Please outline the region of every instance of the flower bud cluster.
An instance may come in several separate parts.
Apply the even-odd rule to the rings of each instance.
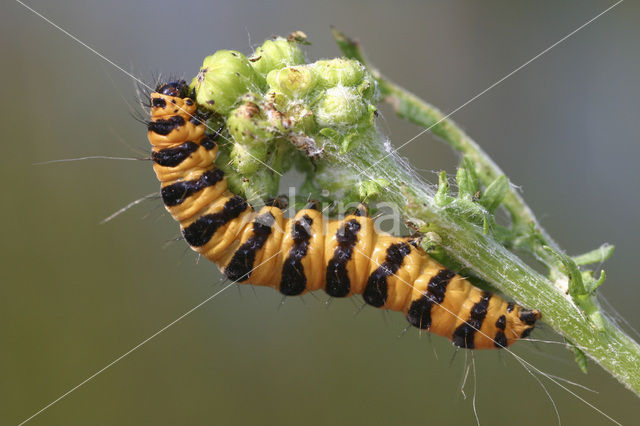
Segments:
[[[205,58],[199,72],[191,83],[199,107],[212,112],[218,121],[223,121],[230,143],[221,147],[225,166],[250,182],[254,178],[278,180],[279,174],[271,173],[268,177],[259,170],[268,166],[282,173],[295,164],[303,171],[312,169],[311,162],[320,162],[327,151],[347,151],[361,134],[369,134],[374,127],[373,119],[378,99],[378,93],[375,80],[360,62],[352,59],[341,58],[322,60],[307,64],[300,45],[304,40],[298,31],[296,37],[268,39],[250,58],[237,51],[221,50]],[[264,187],[274,188],[274,182],[253,182]]]

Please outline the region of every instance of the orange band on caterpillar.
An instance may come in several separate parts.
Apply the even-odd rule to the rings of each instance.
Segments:
[[[205,125],[196,115],[197,107],[183,80],[159,86],[151,95],[151,120],[148,126],[148,137],[153,147],[152,156],[155,172],[161,184],[161,195],[166,208],[180,224],[184,238],[191,248],[217,264],[225,275],[232,281],[273,287],[283,294],[292,296],[321,289],[334,298],[359,294],[372,306],[403,312],[411,325],[448,338],[458,347],[473,349],[502,348],[529,334],[541,315],[539,310],[527,310],[496,295],[473,286],[469,281],[445,268],[422,250],[414,240],[375,232],[372,218],[362,214],[352,214],[340,220],[325,220],[321,212],[311,207],[298,211],[293,218],[285,218],[281,208],[266,206],[257,212],[241,197],[228,191],[224,173],[214,165],[218,150],[215,140],[205,134]]]

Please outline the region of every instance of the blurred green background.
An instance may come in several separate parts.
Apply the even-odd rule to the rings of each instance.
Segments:
[[[0,19],[2,102],[2,255],[0,424],[17,424],[218,290],[220,274],[212,263],[197,260],[181,241],[162,245],[178,235],[177,226],[157,201],[146,202],[103,226],[98,222],[131,201],[158,188],[149,162],[87,161],[33,167],[34,162],[90,155],[141,156],[130,147],[147,152],[146,131],[129,113],[137,108],[131,79],[17,3],[4,2]],[[349,300],[336,300],[327,308],[312,297],[290,298],[279,309],[280,295],[268,289],[243,287],[229,289],[31,421],[33,425],[298,424],[475,424],[472,407],[473,379],[468,380],[466,401],[459,390],[465,366],[464,352],[449,366],[453,348],[448,340],[420,338],[414,330],[399,338],[405,319],[369,308],[356,316]],[[269,36],[303,29],[314,44],[308,48],[309,60],[339,55],[329,32],[330,24],[361,40],[370,59],[389,77],[449,112],[612,4],[608,1],[428,1],[383,2],[360,0],[216,2],[210,1],[31,1],[27,3],[129,71],[151,83],[153,73],[193,76],[204,56],[224,47],[249,52]],[[573,255],[607,242],[617,245],[615,256],[606,264],[608,279],[600,292],[630,325],[640,330],[637,248],[640,212],[639,188],[640,4],[626,1],[453,116],[478,141],[521,189],[546,229]],[[476,352],[478,413],[482,424],[555,425],[554,409],[540,386],[508,353]],[[640,401],[594,364],[584,377],[562,345],[520,343],[513,350],[543,371],[585,384],[599,393],[574,390],[623,424],[637,424]],[[439,169],[455,171],[456,155],[427,134],[401,150],[429,181]],[[565,425],[612,423],[544,378]],[[421,130],[398,119],[384,106],[381,124],[397,147]],[[538,339],[560,340],[547,328],[533,334]]]

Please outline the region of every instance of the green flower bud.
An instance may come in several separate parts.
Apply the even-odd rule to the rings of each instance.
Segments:
[[[242,176],[236,173],[225,173],[227,180],[227,185],[230,191],[236,194],[243,194],[245,190],[246,183],[242,180]]]
[[[314,70],[321,80],[323,85],[327,87],[333,87],[339,84],[346,86],[354,86],[362,82],[365,72],[364,66],[356,60],[341,58],[326,60],[320,60],[312,64]]]
[[[239,183],[239,193],[244,194],[244,196],[252,204],[258,206],[270,198],[273,198],[273,194],[278,194],[279,182],[278,176],[273,174],[271,170],[263,166],[263,167],[250,177],[242,178]]]
[[[293,66],[271,71],[267,76],[267,82],[272,89],[285,95],[292,98],[301,98],[308,94],[315,86],[317,81],[316,76],[312,70],[306,66]]]
[[[246,57],[242,53],[228,50],[221,50],[205,58],[199,73],[192,81],[191,87],[195,88],[197,104],[221,114],[227,114],[241,96],[248,92],[264,86],[264,80],[256,73]]]
[[[260,47],[256,51],[249,59],[254,69],[263,76],[266,76],[270,71],[282,68],[288,66],[304,64],[305,60],[303,51],[299,47],[298,42],[294,40],[290,41],[281,37],[272,40],[268,40]]]
[[[287,113],[291,121],[294,130],[302,131],[306,133],[312,132],[316,127],[313,111],[304,104],[300,103],[296,103],[291,106]]]
[[[356,89],[351,87],[338,86],[326,90],[324,94],[314,107],[314,111],[317,123],[322,126],[341,126],[354,125],[363,115],[367,109]]]
[[[269,130],[269,125],[264,118],[257,104],[250,99],[245,99],[244,103],[230,113],[227,119],[227,127],[230,134],[236,143],[251,146],[258,144],[263,144],[270,140],[274,136]]]
[[[245,174],[238,172],[237,167],[244,170],[246,168],[251,169],[251,163],[256,164],[261,164],[249,155],[239,155],[240,151],[238,148],[233,155],[238,158],[232,159],[232,153],[231,152],[237,144],[220,144],[219,154],[215,162],[218,167],[224,171],[228,187],[231,192],[243,195],[254,202],[259,198],[266,199],[276,193],[278,188],[279,176],[273,173],[267,168],[262,165],[252,172]],[[265,157],[256,152],[256,156],[252,150],[253,157]]]
[[[264,164],[267,152],[267,144],[257,145],[250,148],[248,146],[240,144],[235,144],[232,149],[230,155],[230,161],[233,168],[242,175],[253,174],[262,167],[264,168]]]
[[[273,137],[269,124],[264,120],[258,105],[253,102],[254,98],[249,98],[240,106],[231,112],[227,120],[227,128],[234,141],[230,156],[231,163],[235,170],[242,174],[250,174],[255,172],[262,164],[266,158],[268,146]]]

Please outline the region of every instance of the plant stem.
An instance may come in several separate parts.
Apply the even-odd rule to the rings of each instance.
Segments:
[[[605,331],[599,331],[593,326],[569,297],[558,290],[551,281],[536,272],[512,253],[492,239],[482,235],[466,223],[451,215],[435,211],[432,206],[413,208],[408,214],[423,218],[436,226],[443,239],[443,246],[451,256],[471,269],[481,278],[491,283],[505,293],[514,297],[523,305],[540,309],[543,313],[543,320],[556,331],[568,339],[611,374],[630,390],[640,397],[640,346],[614,324],[603,318]]]
[[[347,57],[356,59],[363,63],[378,82],[383,99],[391,104],[398,115],[415,124],[424,127],[456,150],[469,158],[475,166],[479,180],[486,187],[504,173],[499,167],[480,147],[474,140],[470,137],[446,115],[442,113],[439,109],[424,101],[405,89],[385,79],[378,70],[366,61],[358,43],[348,38],[337,30],[333,29],[333,35],[341,50]],[[514,233],[524,237],[530,236],[532,228],[537,231],[537,243],[532,253],[547,265],[552,265],[555,270],[555,259],[547,252],[540,248],[544,245],[552,247],[558,251],[562,251],[557,244],[539,224],[532,211],[520,195],[510,186],[503,200],[502,204],[510,214]]]
[[[390,202],[407,217],[424,221],[442,237],[441,247],[457,262],[472,271],[478,277],[490,283],[504,293],[512,297],[524,306],[540,309],[543,313],[543,320],[556,331],[568,339],[633,392],[640,396],[640,346],[612,323],[603,318],[602,330],[598,330],[569,296],[561,291],[547,278],[535,271],[491,236],[483,233],[482,228],[468,222],[467,218],[435,205],[432,195],[424,192],[424,184],[408,172],[405,165],[397,163],[395,155],[380,161],[386,151],[374,141],[369,141],[358,149],[344,153],[338,158],[330,159],[332,170],[338,170],[342,173],[352,172],[356,176],[361,176],[361,171],[376,163],[375,170],[370,171],[372,177],[386,178],[396,176],[412,201],[408,202],[405,195],[395,191],[385,193],[385,201]],[[358,165],[357,170],[352,167]]]
[[[407,203],[404,198],[389,194],[387,200],[393,203],[408,217],[429,223],[442,237],[442,246],[454,260],[467,267],[477,276],[487,281],[525,306],[542,310],[545,322],[599,364],[635,394],[640,396],[640,346],[615,325],[603,317],[598,327],[585,316],[585,305],[599,314],[599,307],[590,294],[580,294],[588,303],[578,306],[579,295],[566,294],[558,288],[558,281],[576,280],[559,259],[563,256],[560,248],[539,224],[531,210],[519,194],[509,187],[502,203],[512,218],[512,245],[531,251],[548,268],[553,281],[536,272],[503,245],[461,216],[435,204],[433,198],[424,192],[423,183],[408,175],[404,167],[391,156],[378,163],[382,150],[371,147],[364,151],[346,153],[346,162],[364,166],[376,164],[381,176],[396,176],[403,181],[408,193],[415,197],[414,203]],[[462,153],[474,164],[479,181],[486,187],[503,173],[482,149],[451,120],[436,108],[382,77],[378,71],[367,64],[357,44],[334,29],[334,37],[345,56],[356,59],[364,64],[377,80],[384,99],[393,104],[398,115],[433,132],[453,148]],[[574,262],[565,256],[563,262]]]

